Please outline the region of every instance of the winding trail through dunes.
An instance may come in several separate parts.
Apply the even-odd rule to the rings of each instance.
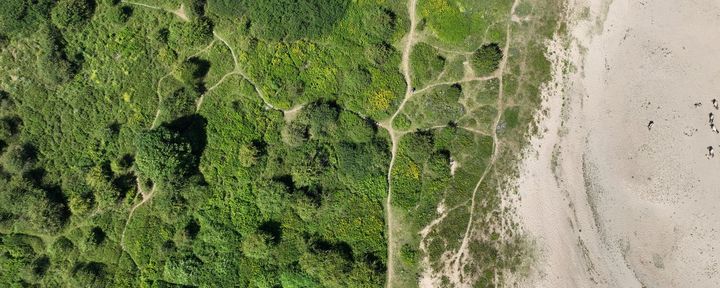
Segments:
[[[421,237],[421,251],[427,251],[427,237],[433,228],[441,223],[447,216],[450,211],[463,207],[469,209],[469,214],[464,234],[458,249],[446,259],[437,276],[430,268],[426,266],[420,281],[422,287],[436,287],[443,281],[439,278],[444,277],[453,285],[457,287],[470,286],[478,271],[464,269],[466,265],[472,262],[468,247],[473,238],[473,226],[475,218],[477,192],[487,177],[493,170],[498,157],[499,148],[501,144],[497,133],[503,114],[504,98],[505,94],[504,85],[504,76],[507,65],[507,60],[510,55],[510,45],[512,41],[512,22],[508,20],[506,26],[506,36],[503,51],[503,56],[497,70],[491,76],[481,77],[465,77],[459,81],[451,83],[436,83],[422,89],[418,92],[438,85],[497,79],[499,83],[498,97],[495,104],[498,112],[493,121],[491,132],[493,143],[492,153],[486,166],[473,189],[471,198],[463,204],[447,209],[438,209],[440,216],[424,227],[420,233]],[[510,9],[508,18],[510,19],[515,13],[519,0],[515,0]],[[463,129],[483,135],[484,133],[463,126]],[[430,260],[426,257],[422,260],[425,266],[430,265]]]
[[[395,263],[394,254],[396,251],[395,245],[396,240],[394,237],[394,223],[395,219],[393,215],[392,204],[392,172],[396,159],[399,141],[401,134],[395,130],[392,123],[395,118],[400,112],[406,103],[413,95],[413,90],[411,77],[410,56],[415,40],[415,33],[417,22],[416,8],[417,4],[417,0],[408,0],[407,5],[408,14],[410,19],[410,28],[406,36],[402,53],[401,62],[401,68],[406,84],[406,89],[404,98],[398,108],[390,118],[378,124],[389,132],[392,144],[391,149],[391,158],[388,169],[387,177],[388,189],[385,204],[385,215],[387,226],[387,238],[388,243],[387,248],[388,254],[387,259],[386,286],[391,288],[394,280],[394,269]]]
[[[491,158],[486,168],[479,179],[472,194],[472,198],[462,204],[445,211],[436,219],[420,232],[420,236],[424,239],[432,228],[441,222],[445,217],[447,212],[458,208],[470,206],[471,211],[466,228],[465,234],[460,248],[446,265],[443,275],[451,277],[450,282],[459,285],[464,285],[463,279],[472,279],[472,275],[465,275],[473,271],[464,271],[464,265],[468,260],[467,249],[471,236],[477,190],[486,177],[492,170],[498,154],[499,141],[497,135],[497,128],[502,118],[502,109],[504,92],[503,87],[503,76],[509,55],[511,36],[511,21],[507,20],[504,54],[497,70],[489,76],[475,77],[473,69],[462,78],[454,81],[435,81],[422,88],[415,90],[411,77],[412,72],[411,61],[412,48],[416,41],[417,11],[416,13],[417,0],[408,0],[407,4],[408,14],[410,18],[410,28],[404,39],[401,61],[401,71],[406,81],[406,89],[404,97],[397,109],[389,118],[377,124],[388,131],[392,142],[391,157],[387,175],[388,189],[385,205],[386,215],[388,245],[387,276],[386,283],[389,288],[393,286],[395,274],[395,254],[397,250],[396,245],[398,241],[396,233],[401,228],[395,227],[397,220],[393,214],[392,203],[392,173],[396,160],[400,138],[409,131],[396,131],[392,125],[393,121],[403,109],[407,102],[415,95],[431,90],[437,86],[498,79],[500,83],[497,104],[498,112],[493,122],[492,132],[493,144],[493,150]],[[482,135],[487,134],[469,127],[461,127],[462,129]],[[519,1],[515,0],[509,14],[513,15]],[[443,128],[444,125],[431,127],[432,128]],[[424,266],[430,263],[423,261]],[[420,285],[428,286],[427,282]],[[421,250],[423,250],[421,241]],[[473,52],[463,53],[468,54]]]
[[[486,168],[474,188],[470,201],[470,215],[466,227],[466,231],[454,260],[459,266],[466,262],[462,257],[468,257],[468,248],[474,216],[476,208],[476,198],[477,192],[487,175],[493,168],[497,159],[500,142],[497,133],[497,129],[502,117],[504,93],[504,85],[503,81],[509,53],[511,38],[511,26],[512,22],[508,21],[506,29],[506,37],[503,57],[496,73],[499,84],[499,88],[498,97],[496,105],[498,112],[493,122],[492,130],[493,148],[491,158]],[[515,0],[510,11],[510,15],[514,15],[519,0]],[[458,266],[455,272],[462,274],[462,267]]]

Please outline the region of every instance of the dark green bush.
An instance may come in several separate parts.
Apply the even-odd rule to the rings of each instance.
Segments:
[[[124,5],[120,5],[122,6],[115,7],[111,9],[111,16],[114,21],[118,23],[123,23],[127,22],[132,15],[133,13],[133,8],[129,6]]]
[[[108,287],[110,283],[107,278],[107,265],[103,263],[95,262],[90,262],[88,263],[81,263],[77,265],[74,269],[71,280],[75,287]]]
[[[13,36],[19,33],[34,32],[39,24],[44,24],[49,17],[49,12],[55,0],[4,0],[0,6],[0,33],[9,36]]]
[[[8,139],[15,134],[14,128],[12,126],[10,122],[5,119],[0,119],[0,140],[4,141]]]
[[[213,37],[213,29],[214,25],[210,19],[206,17],[199,17],[192,20],[188,23],[177,24],[176,26],[171,26],[170,35],[174,42],[178,47],[197,46],[204,45],[210,42]]]
[[[7,187],[0,191],[0,210],[15,215],[14,219],[20,224],[29,229],[43,233],[56,233],[63,227],[67,220],[69,213],[61,199],[51,198],[51,192],[37,187],[32,183],[22,180],[17,180],[8,184],[2,183]]]
[[[497,43],[493,43],[489,44],[486,44],[482,46],[473,53],[472,58],[472,63],[477,73],[482,75],[491,73],[498,69],[500,63],[503,57],[503,52]]]
[[[12,173],[19,174],[23,173],[33,166],[36,160],[35,157],[35,153],[32,148],[28,146],[15,144],[8,147],[1,159],[3,168],[7,171]]]
[[[194,86],[198,86],[202,81],[205,76],[208,72],[210,68],[210,62],[194,57],[182,62],[175,67],[173,74],[178,80],[187,85]]]
[[[49,250],[50,254],[60,258],[64,258],[68,256],[75,248],[73,242],[64,236],[60,236],[51,245]]]
[[[135,163],[139,171],[142,175],[151,179],[155,182],[181,181],[190,174],[192,168],[196,163],[195,157],[192,153],[191,145],[183,140],[178,134],[169,130],[163,126],[139,133],[135,140],[136,152]]]
[[[23,19],[27,16],[28,10],[28,1],[24,0],[5,0],[0,6],[0,32],[13,32],[21,28],[24,23]]]
[[[73,78],[79,67],[69,60],[65,52],[65,41],[59,31],[53,27],[48,27],[45,36],[41,40],[40,44],[42,51],[38,61],[38,70],[48,83],[54,85],[62,84]]]

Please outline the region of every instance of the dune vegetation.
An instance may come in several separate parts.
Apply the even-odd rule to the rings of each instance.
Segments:
[[[0,282],[3,286],[94,287],[413,287],[426,277],[440,279],[437,285],[489,287],[500,282],[498,274],[518,266],[523,255],[509,231],[481,221],[502,222],[501,183],[521,149],[539,102],[539,87],[549,71],[542,42],[555,32],[558,8],[548,1],[515,0],[471,1],[421,0],[417,1],[281,0],[258,1],[202,0],[6,0],[0,7],[0,216]],[[457,283],[449,277],[454,267],[469,275]],[[458,255],[460,268],[445,263],[449,254]],[[534,14],[527,20],[511,21],[523,11]]]

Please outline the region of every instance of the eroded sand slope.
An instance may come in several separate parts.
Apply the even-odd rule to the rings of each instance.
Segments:
[[[714,98],[720,99],[720,2],[712,0],[683,1],[669,0],[615,1],[611,3],[602,0],[577,1],[570,8],[570,28],[574,35],[570,47],[554,47],[558,60],[570,60],[577,72],[562,73],[562,61],[558,61],[557,88],[548,90],[545,106],[549,112],[540,121],[540,128],[548,130],[533,141],[533,147],[524,163],[518,186],[520,197],[518,215],[528,236],[535,241],[539,252],[537,262],[523,286],[536,287],[720,287],[720,154],[713,159],[706,158],[707,146],[714,146],[716,152],[720,152],[720,136],[709,129],[709,112],[720,114],[709,102]],[[646,128],[649,121],[654,121],[653,130]]]

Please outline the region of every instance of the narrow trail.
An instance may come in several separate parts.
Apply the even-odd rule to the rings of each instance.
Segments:
[[[139,178],[136,177],[136,183],[139,194],[135,196],[141,195],[143,199],[139,202],[132,206],[129,212],[128,217],[125,222],[123,230],[121,234],[120,243],[122,250],[131,255],[126,249],[124,241],[127,228],[134,214],[135,210],[141,206],[149,201],[155,194],[157,185],[152,185],[151,191],[147,192],[143,191]]]
[[[503,56],[497,72],[497,76],[500,83],[497,104],[497,108],[498,112],[492,127],[493,149],[491,158],[481,177],[475,186],[470,201],[470,213],[466,227],[466,230],[459,249],[451,261],[454,267],[453,272],[459,273],[462,278],[463,274],[462,263],[465,263],[465,258],[469,257],[468,246],[471,237],[474,215],[476,208],[476,196],[480,186],[493,168],[498,156],[500,142],[497,135],[497,128],[502,116],[502,111],[504,94],[503,79],[509,53],[511,38],[511,26],[512,22],[509,20],[506,28],[506,38]],[[510,11],[510,16],[514,15],[519,0],[515,0]]]
[[[138,6],[150,9],[156,10],[163,11],[173,14],[179,18],[183,21],[187,22],[191,19],[186,15],[185,10],[184,4],[181,4],[179,8],[176,10],[170,10],[157,6],[131,1],[121,0],[121,3]]]
[[[185,11],[185,7],[182,3],[178,9],[173,11],[168,11],[174,14],[184,21],[188,21],[190,20]]]
[[[158,10],[164,10],[163,8],[156,6],[130,1],[122,0],[121,3],[125,3],[127,4],[139,6],[151,9]]]
[[[391,158],[388,169],[387,178],[388,187],[387,196],[385,203],[387,230],[387,238],[388,240],[387,253],[386,287],[391,287],[394,279],[394,259],[393,254],[395,250],[395,241],[393,237],[393,230],[395,229],[393,225],[394,219],[392,209],[392,172],[397,154],[399,138],[400,137],[393,127],[392,123],[395,118],[400,112],[408,100],[413,94],[410,65],[410,54],[415,41],[415,31],[417,23],[417,17],[416,12],[417,0],[408,0],[407,5],[408,13],[410,20],[410,28],[406,37],[401,59],[401,69],[406,82],[406,92],[403,100],[396,110],[389,119],[379,125],[386,129],[390,135],[392,144],[391,149]]]
[[[201,54],[205,53],[211,49],[217,41],[217,39],[213,39],[205,48],[198,50],[199,51],[187,57],[187,59],[199,56]]]
[[[471,82],[482,81],[486,81],[499,78],[499,76],[495,73],[492,74],[492,75],[480,77],[472,77],[464,78],[458,81],[451,81],[435,82],[413,92],[415,94],[423,93],[427,90],[443,85],[449,85],[466,83]]]
[[[162,77],[157,81],[156,88],[156,94],[158,98],[158,103],[156,112],[153,121],[152,121],[150,129],[153,129],[157,127],[161,111],[162,97],[160,89],[160,86],[163,80],[168,77],[171,76],[171,73],[168,73]]]
[[[283,111],[283,116],[285,121],[289,123],[297,117],[297,115],[304,106],[304,104],[300,104],[288,110]]]

